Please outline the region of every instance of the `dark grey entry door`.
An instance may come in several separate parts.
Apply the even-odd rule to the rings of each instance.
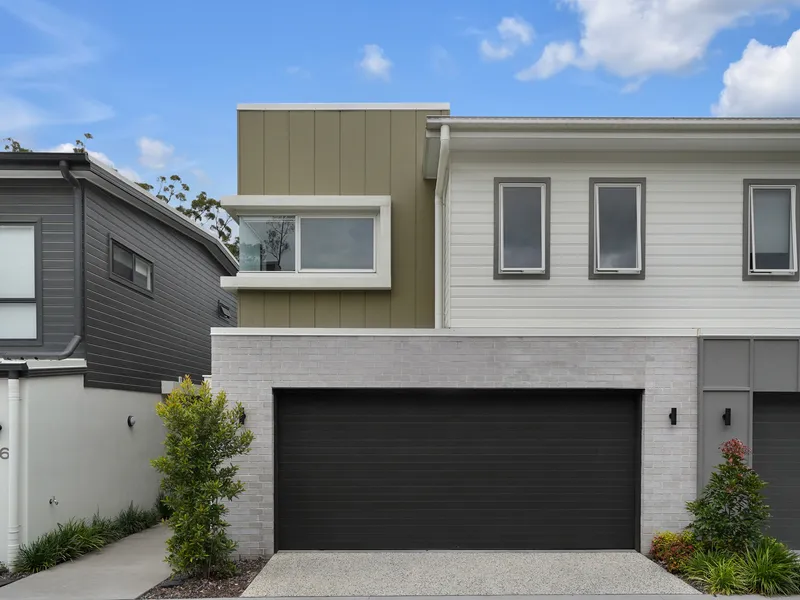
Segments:
[[[631,391],[480,390],[276,389],[276,546],[278,550],[483,549],[635,549],[638,533],[638,499],[641,392]]]
[[[765,494],[772,518],[767,533],[778,538],[794,549],[800,550],[800,393],[755,393],[753,403],[753,467],[768,484]]]

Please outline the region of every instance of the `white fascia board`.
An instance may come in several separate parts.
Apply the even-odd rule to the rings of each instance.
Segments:
[[[479,328],[421,329],[379,329],[357,328],[266,328],[248,327],[232,328],[211,327],[211,336],[279,336],[300,337],[304,336],[319,337],[440,337],[511,337],[515,338],[540,337],[698,337],[698,330],[693,328],[655,328],[651,329],[615,328],[537,328],[533,329]]]
[[[355,111],[380,110],[450,110],[450,104],[446,102],[442,103],[430,102],[415,103],[410,103],[245,103],[237,105],[237,110],[242,111]]]
[[[379,265],[379,272],[362,273],[352,272],[326,273],[281,273],[269,272],[265,273],[251,272],[239,273],[236,277],[224,276],[220,278],[220,284],[223,289],[233,292],[240,290],[340,290],[344,291],[361,290],[391,290],[391,271],[387,268],[380,269],[384,265]]]
[[[290,212],[332,211],[343,210],[373,210],[377,212],[388,209],[391,205],[391,196],[384,195],[240,195],[222,196],[220,201],[225,210],[235,218],[242,214],[276,214]]]

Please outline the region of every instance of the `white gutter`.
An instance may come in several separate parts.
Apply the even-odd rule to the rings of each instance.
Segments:
[[[434,292],[435,314],[435,328],[440,330],[443,326],[443,231],[443,196],[448,168],[450,148],[450,128],[448,124],[443,124],[440,131],[440,145],[435,188],[435,232],[434,250],[435,270],[434,274],[435,280]]]

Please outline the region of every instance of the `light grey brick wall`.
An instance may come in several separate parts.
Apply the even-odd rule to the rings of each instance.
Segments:
[[[654,530],[680,528],[688,523],[685,502],[695,497],[697,459],[697,339],[682,337],[484,337],[426,336],[306,336],[216,335],[212,338],[212,379],[214,388],[225,390],[230,400],[243,402],[247,415],[246,425],[256,433],[251,453],[242,459],[240,474],[248,489],[230,508],[231,532],[244,555],[274,552],[273,420],[272,389],[292,387],[390,387],[623,388],[644,390],[642,444],[641,518],[641,548],[646,552]],[[668,416],[672,406],[678,408],[678,424],[671,427]]]

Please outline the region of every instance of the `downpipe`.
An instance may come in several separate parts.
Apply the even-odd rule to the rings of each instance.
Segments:
[[[443,197],[445,189],[449,163],[450,145],[450,125],[443,124],[440,131],[440,145],[435,188],[435,213],[434,226],[435,230],[434,251],[435,268],[434,273],[435,282],[434,289],[435,317],[435,329],[443,329],[443,203]]]
[[[8,506],[7,559],[9,566],[13,565],[18,555],[20,543],[19,492],[19,484],[21,469],[20,444],[20,407],[21,401],[19,371],[8,371],[8,427],[9,431],[8,462],[9,473],[8,478],[9,491]]]

